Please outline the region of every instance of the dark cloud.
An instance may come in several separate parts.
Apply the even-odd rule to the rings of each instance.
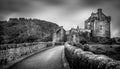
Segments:
[[[92,6],[92,7],[96,6],[100,6],[102,3],[102,5],[109,4],[113,6],[112,8],[111,6],[111,10],[113,8],[120,9],[120,0],[82,0],[84,4],[84,5],[88,6]],[[82,1],[80,0],[79,0],[80,2]]]
[[[29,5],[29,4],[28,0],[0,0],[0,9],[1,7],[0,12],[17,12],[22,10]]]
[[[6,17],[5,15],[0,14],[0,20],[4,20]]]
[[[88,5],[98,5],[102,3],[113,1],[114,0],[83,0],[84,3]],[[80,0],[80,1],[81,1],[82,0]]]
[[[56,5],[60,5],[65,3],[67,1],[65,0],[36,0],[41,2],[42,1],[48,4]]]

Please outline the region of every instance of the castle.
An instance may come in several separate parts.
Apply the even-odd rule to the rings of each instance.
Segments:
[[[58,28],[59,31],[56,31],[56,33],[55,33],[53,41],[56,42],[54,41],[58,42],[62,39],[63,42],[64,40],[63,35],[65,36],[67,35],[67,41],[68,41],[72,42],[76,44],[80,43],[81,40],[84,40],[92,42],[91,41],[95,42],[93,41],[102,43],[107,42],[109,42],[109,40],[111,37],[110,24],[111,18],[110,16],[106,16],[102,11],[102,9],[98,9],[97,13],[92,13],[90,17],[86,20],[85,21],[85,27],[83,28],[78,28],[80,27],[75,28],[71,28],[71,30],[69,30],[67,34],[63,34],[66,32],[62,33],[64,29],[62,27],[60,31]],[[61,31],[61,32],[60,34],[57,32],[59,32]],[[60,35],[61,34],[61,37]]]
[[[90,17],[85,21],[85,29],[87,29],[91,30],[92,36],[93,37],[106,37],[110,38],[111,34],[110,36],[110,25],[111,17],[110,16],[106,16],[102,11],[102,9],[98,9],[97,13],[92,13]]]

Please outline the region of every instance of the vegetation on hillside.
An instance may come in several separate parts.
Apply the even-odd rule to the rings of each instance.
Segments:
[[[1,32],[0,36],[0,40],[1,38],[0,43],[4,44],[3,43],[7,44],[14,43],[23,43],[28,42],[43,41],[52,41],[52,35],[54,31],[55,28],[56,30],[59,26],[57,24],[50,22],[42,20],[35,19],[31,19],[19,18],[20,19],[15,18],[11,18],[11,19],[8,20],[10,21],[1,21],[0,24],[1,27],[0,34]]]

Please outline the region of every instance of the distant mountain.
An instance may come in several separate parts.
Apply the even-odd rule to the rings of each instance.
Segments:
[[[23,43],[27,42],[42,41],[52,41],[52,35],[54,31],[54,29],[60,28],[59,27],[57,24],[50,22],[42,20],[35,19],[31,19],[19,18],[20,19],[16,18],[10,18],[9,21],[0,21],[0,42],[3,43]]]

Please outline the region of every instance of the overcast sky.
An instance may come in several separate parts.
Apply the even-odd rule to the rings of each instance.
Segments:
[[[102,8],[104,13],[107,15],[112,17],[111,25],[112,37],[116,36],[120,36],[120,27],[119,29],[120,25],[120,0],[0,0],[0,20],[8,20],[8,18],[13,17],[19,17],[36,18],[38,19],[50,21],[56,23],[61,26],[64,26],[65,29],[68,30],[72,27],[77,27],[77,25],[81,27],[82,29],[84,26],[84,21],[89,17],[92,12],[97,12],[98,7],[99,8]]]

